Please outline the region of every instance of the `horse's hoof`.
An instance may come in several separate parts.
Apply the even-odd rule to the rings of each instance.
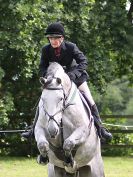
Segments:
[[[64,162],[64,166],[68,168],[69,167],[73,168],[73,162],[70,163]]]
[[[49,163],[49,159],[48,156],[44,157],[42,155],[38,155],[37,158],[37,163],[43,165],[47,165]]]
[[[72,150],[75,146],[75,144],[73,143],[74,142],[68,139],[66,139],[63,145],[63,147],[64,151],[68,152],[72,151]]]
[[[75,173],[77,170],[77,166],[75,161],[73,161],[73,165],[69,164],[66,164],[64,167],[66,172],[70,173],[71,174]]]

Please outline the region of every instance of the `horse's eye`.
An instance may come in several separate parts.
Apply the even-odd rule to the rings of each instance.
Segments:
[[[62,99],[64,98],[60,98],[60,101],[64,100]]]
[[[58,103],[62,101],[63,99],[64,98],[60,98]]]

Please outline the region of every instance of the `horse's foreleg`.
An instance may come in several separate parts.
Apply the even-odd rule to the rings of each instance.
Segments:
[[[83,127],[78,127],[64,142],[63,149],[67,152],[71,152],[72,149],[77,145],[79,145],[85,142],[89,134],[88,127],[86,126],[81,126]]]
[[[90,166],[84,166],[84,167],[82,167],[79,169],[79,175],[80,177],[97,177],[92,175],[91,168]],[[98,176],[97,176],[98,177]],[[99,177],[100,177],[100,176]]]
[[[55,166],[54,167],[55,177],[79,177],[74,173],[70,174],[72,173],[67,173],[65,170],[65,169]]]
[[[50,163],[49,163],[48,164],[48,177],[57,177],[55,176],[54,165]]]
[[[37,144],[38,149],[42,155],[43,157],[47,156],[49,148],[49,144],[47,140],[46,139],[44,129],[41,125],[40,127],[40,124],[39,119],[37,123],[36,122],[35,131],[35,137]]]
[[[65,161],[66,171],[70,171],[71,167],[73,169],[72,173],[73,172],[77,169],[77,165],[74,160],[72,156],[72,152],[71,152],[77,144],[78,145],[79,145],[85,142],[89,134],[88,131],[89,130],[85,127],[87,126],[81,126],[83,127],[79,127],[64,141],[63,148],[65,152],[65,159],[66,159]]]

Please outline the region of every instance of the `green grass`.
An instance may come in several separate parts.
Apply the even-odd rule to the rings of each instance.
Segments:
[[[37,164],[35,158],[24,158],[6,157],[0,157],[0,177],[47,177],[47,170],[46,166],[42,166]],[[103,158],[104,160],[105,176],[108,177],[133,177],[133,160],[132,158],[122,157],[105,157]]]
[[[121,157],[105,157],[103,158],[104,162],[105,176],[108,177],[133,177],[133,158]]]
[[[39,165],[37,164],[36,159],[27,158],[23,158],[7,157],[0,157],[0,177],[47,177],[47,170],[45,166]]]

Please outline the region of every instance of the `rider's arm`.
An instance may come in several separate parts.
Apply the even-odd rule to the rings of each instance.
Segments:
[[[77,46],[75,45],[77,44],[72,44],[71,42],[72,48],[72,58],[75,59],[75,60],[77,64],[76,66],[75,64],[75,66],[70,73],[71,76],[71,74],[75,75],[75,78],[79,78],[82,74],[82,73],[86,71],[87,67],[87,59],[83,53],[84,52],[81,52]]]
[[[45,46],[42,48],[41,55],[39,68],[40,70],[40,76],[43,76],[44,77],[46,73],[47,69],[49,65],[48,52],[48,48],[47,50],[48,46]]]

